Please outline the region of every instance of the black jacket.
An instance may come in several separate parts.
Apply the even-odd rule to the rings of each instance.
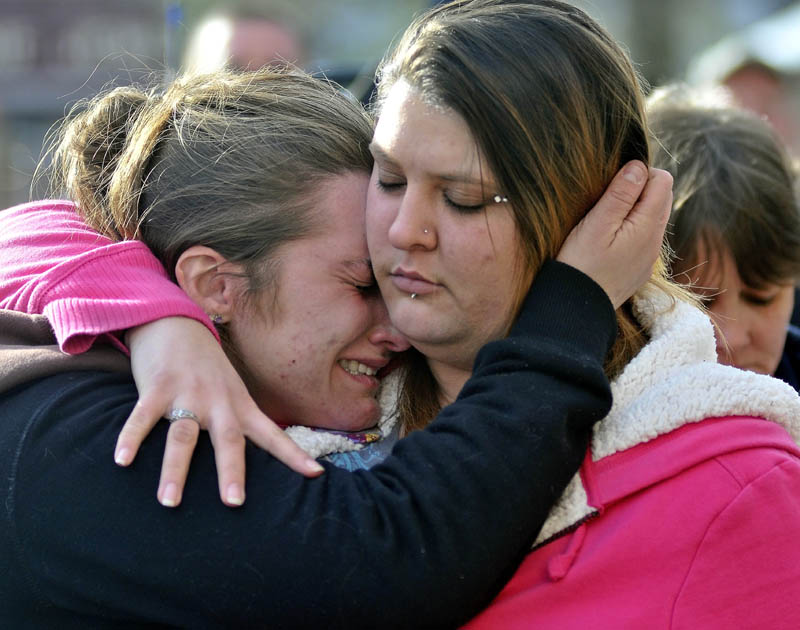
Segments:
[[[782,380],[800,392],[800,328],[790,324],[787,329],[787,334],[783,354],[776,370],[774,376]]]
[[[242,508],[226,508],[218,499],[213,451],[205,433],[198,444],[181,507],[172,510],[160,506],[155,498],[167,423],[153,430],[130,469],[115,467],[111,457],[118,432],[137,398],[130,376],[105,372],[66,372],[20,385],[0,396],[0,480],[4,507],[0,524],[0,619],[7,628],[140,628],[145,627],[236,628],[337,628],[454,627],[470,618],[495,595],[527,552],[548,512],[583,459],[593,424],[609,411],[612,396],[601,366],[616,331],[613,311],[605,294],[583,274],[558,263],[548,263],[539,275],[510,337],[487,345],[478,356],[473,375],[458,398],[428,428],[401,440],[385,463],[355,474],[328,466],[321,478],[306,480],[256,448],[247,448],[247,502]]]

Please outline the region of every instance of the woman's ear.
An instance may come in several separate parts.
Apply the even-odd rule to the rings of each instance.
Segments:
[[[175,267],[175,274],[178,284],[187,294],[194,301],[210,316],[215,323],[230,322],[236,297],[241,293],[243,279],[237,274],[242,271],[239,265],[231,263],[215,250],[204,246],[197,245],[188,248],[180,256]]]

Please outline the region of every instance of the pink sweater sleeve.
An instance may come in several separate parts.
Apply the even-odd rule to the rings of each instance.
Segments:
[[[45,201],[16,206],[0,212],[0,308],[45,315],[51,323],[61,349],[66,353],[77,354],[86,351],[100,336],[127,352],[120,339],[120,333],[132,327],[169,316],[184,316],[200,321],[219,339],[210,318],[168,276],[160,263],[144,244],[138,241],[113,242],[88,228],[75,211],[74,204],[66,201]]]

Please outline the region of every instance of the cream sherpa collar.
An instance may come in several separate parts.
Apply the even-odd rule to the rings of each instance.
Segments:
[[[647,288],[634,297],[634,314],[649,333],[651,340],[612,383],[613,405],[607,417],[596,425],[591,445],[592,459],[596,461],[646,442],[688,424],[709,418],[740,415],[761,417],[782,425],[796,442],[800,443],[800,399],[793,388],[779,380],[716,363],[714,332],[709,318],[698,309],[681,301],[673,302],[671,297],[654,288]],[[580,476],[576,473],[546,522],[535,543],[539,544],[592,513]]]

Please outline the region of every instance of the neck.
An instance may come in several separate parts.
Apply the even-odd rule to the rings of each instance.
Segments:
[[[442,362],[431,359],[427,360],[432,373],[438,384],[440,389],[440,403],[443,407],[453,402],[456,398],[466,382],[471,377],[471,367],[466,367]]]

